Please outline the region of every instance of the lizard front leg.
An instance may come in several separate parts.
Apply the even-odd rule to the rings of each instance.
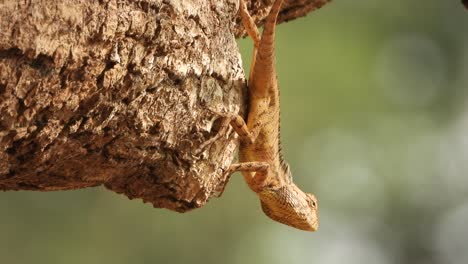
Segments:
[[[229,181],[233,173],[238,172],[243,172],[244,176],[248,182],[249,187],[255,192],[257,193],[261,191],[265,188],[266,184],[267,174],[268,176],[269,164],[266,162],[260,162],[256,161],[254,162],[244,162],[231,164],[225,173],[226,177],[226,181]],[[220,194],[224,191],[224,186],[220,187],[222,188],[216,190],[217,193]],[[248,175],[248,177],[245,176]]]
[[[267,177],[269,169],[269,165],[267,162],[255,161],[253,162],[245,162],[232,164],[229,168],[227,172],[228,178],[235,172],[239,171],[244,173],[244,175],[249,175],[246,179],[250,188],[257,193],[265,189]]]

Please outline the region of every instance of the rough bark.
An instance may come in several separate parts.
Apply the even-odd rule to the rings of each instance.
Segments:
[[[102,185],[129,198],[139,198],[156,206],[182,212],[204,205],[208,199],[221,193],[227,180],[223,172],[232,161],[237,143],[235,135],[231,132],[198,155],[193,154],[194,149],[217,132],[218,118],[209,109],[221,112],[242,112],[244,107],[245,81],[235,37],[244,35],[237,16],[238,0],[210,1],[193,0],[89,1],[78,0],[48,1],[7,1],[0,1],[0,190],[29,190],[46,191],[74,189]],[[324,4],[327,0],[286,1],[280,16],[281,21],[292,19]],[[258,24],[262,23],[271,3],[256,1],[251,4],[251,11]]]

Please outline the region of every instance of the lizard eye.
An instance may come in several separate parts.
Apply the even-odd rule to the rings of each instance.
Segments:
[[[315,208],[317,207],[317,204],[315,196],[314,196],[311,194],[307,194],[308,200],[309,205]]]
[[[309,204],[313,207],[316,207],[316,202],[312,200],[310,202],[309,200]]]

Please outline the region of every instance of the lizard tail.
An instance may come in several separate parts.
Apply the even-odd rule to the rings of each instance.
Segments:
[[[265,47],[264,51],[266,51],[266,53],[270,53],[273,54],[273,47],[275,34],[275,30],[278,14],[282,5],[283,1],[284,0],[275,0],[271,9],[266,19],[266,20],[262,34],[261,43],[263,43]],[[266,48],[271,46],[271,49]]]
[[[274,48],[275,30],[277,19],[278,14],[280,10],[283,0],[275,0],[268,16],[267,16],[259,46],[256,56],[256,61],[254,67],[254,71],[253,76],[256,76],[256,78],[275,78],[275,80],[256,80],[263,84],[268,83],[276,83],[276,74],[275,65]],[[265,91],[267,91],[273,87],[264,87]]]

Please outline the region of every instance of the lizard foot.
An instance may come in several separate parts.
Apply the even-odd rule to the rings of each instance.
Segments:
[[[194,152],[195,155],[199,155],[206,147],[210,145],[217,140],[222,136],[226,134],[228,128],[231,126],[239,136],[241,140],[250,144],[254,142],[254,137],[250,132],[244,120],[241,116],[237,114],[227,113],[222,113],[211,110],[210,111],[219,116],[222,120],[220,127],[216,135],[202,143]]]
[[[202,143],[193,153],[194,155],[198,155],[205,150],[205,148],[226,134],[228,128],[231,120],[230,115],[226,113],[223,113],[219,112],[209,109],[209,111],[218,116],[221,118],[221,123],[219,128],[215,135],[211,138]]]

